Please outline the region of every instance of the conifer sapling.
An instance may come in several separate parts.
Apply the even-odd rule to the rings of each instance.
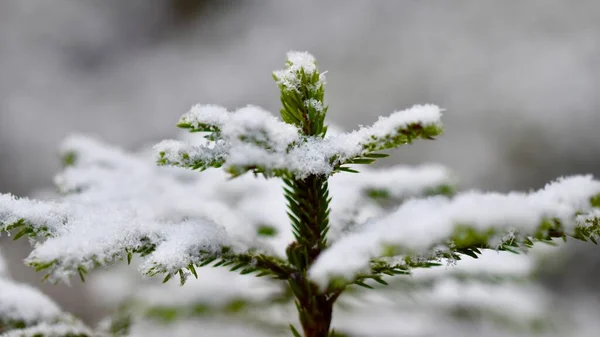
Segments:
[[[305,52],[290,52],[284,69],[272,74],[280,89],[280,120],[258,107],[248,106],[233,112],[215,105],[197,105],[181,117],[178,126],[203,136],[203,142],[164,141],[154,147],[159,166],[172,166],[201,171],[220,167],[234,181],[247,174],[282,181],[281,191],[287,205],[287,223],[249,223],[261,237],[278,236],[280,241],[250,240],[227,217],[227,212],[244,214],[243,219],[274,219],[270,215],[256,216],[257,211],[277,213],[264,204],[251,211],[230,209],[215,215],[221,205],[210,197],[180,176],[163,171],[159,174],[117,150],[109,150],[88,139],[75,137],[65,144],[65,171],[57,177],[57,185],[65,195],[58,201],[39,201],[16,198],[7,194],[0,195],[0,230],[15,233],[15,239],[27,235],[35,246],[26,262],[41,271],[52,281],[67,280],[76,273],[83,280],[90,269],[118,260],[130,261],[136,254],[143,258],[140,269],[144,275],[164,275],[164,283],[175,277],[183,285],[190,276],[198,277],[197,269],[205,266],[226,267],[233,272],[271,278],[281,283],[291,292],[298,312],[299,326],[289,325],[294,336],[317,337],[335,336],[332,320],[335,303],[344,292],[355,286],[371,288],[373,283],[387,284],[391,276],[409,275],[414,269],[434,267],[442,260],[455,261],[466,255],[476,259],[485,250],[524,252],[536,243],[569,238],[595,242],[599,232],[600,182],[589,176],[562,178],[535,192],[506,194],[469,192],[455,194],[447,175],[434,167],[421,167],[418,172],[389,169],[378,174],[358,171],[360,167],[386,157],[384,151],[407,145],[418,139],[433,139],[442,133],[441,109],[433,105],[420,105],[382,117],[372,125],[347,133],[329,133],[325,119],[328,108],[324,99],[325,73],[320,72],[313,57]],[[22,317],[6,319],[0,302],[0,322],[10,329],[22,329],[39,322]],[[345,194],[330,194],[330,183],[344,175]],[[367,197],[376,205],[366,208],[362,201]],[[128,176],[128,180],[114,181],[115,175]]]

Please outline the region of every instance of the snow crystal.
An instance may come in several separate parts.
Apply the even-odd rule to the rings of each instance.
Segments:
[[[315,111],[319,112],[323,112],[325,108],[325,107],[322,102],[313,98],[306,100],[304,102],[305,107],[314,109]]]
[[[306,73],[310,75],[316,71],[316,61],[313,55],[307,52],[291,51],[287,53],[287,59],[291,66],[291,67],[295,67],[298,69],[303,69]]]
[[[577,225],[576,216],[579,212],[591,210],[590,198],[600,193],[600,182],[595,180],[590,176],[577,176],[561,179],[548,185],[540,191],[528,194],[522,193],[514,193],[506,194],[468,192],[451,199],[443,197],[433,197],[425,199],[407,201],[394,212],[370,223],[362,230],[343,238],[322,254],[312,267],[309,275],[323,287],[327,284],[330,276],[347,276],[367,268],[370,259],[382,253],[383,247],[389,245],[401,247],[410,252],[425,253],[434,245],[442,243],[450,237],[456,225],[468,225],[480,230],[491,228],[498,228],[507,232],[517,230],[525,234],[532,234],[544,219],[559,219],[568,233]]]
[[[288,90],[292,90],[296,91],[299,90],[300,80],[299,72],[303,70],[306,75],[310,76],[316,72],[317,70],[315,58],[307,52],[290,51],[287,55],[287,64],[285,69],[273,72],[277,82]],[[319,86],[325,82],[325,73],[321,73],[319,79]]]

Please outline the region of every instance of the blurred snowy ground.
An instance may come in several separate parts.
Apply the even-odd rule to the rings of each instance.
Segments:
[[[578,173],[600,173],[600,142],[596,130],[600,125],[600,96],[596,94],[600,81],[600,3],[591,0],[574,3],[559,0],[503,1],[418,1],[390,2],[352,1],[234,1],[140,0],[72,1],[3,0],[0,6],[0,191],[24,195],[51,184],[51,178],[58,171],[57,144],[72,131],[91,133],[105,140],[130,148],[176,135],[176,119],[194,103],[216,103],[232,109],[251,103],[278,112],[278,92],[269,72],[281,67],[286,50],[308,50],[316,56],[322,69],[329,70],[326,98],[330,104],[330,120],[348,129],[377,120],[377,116],[418,103],[435,103],[447,109],[445,116],[446,134],[434,142],[423,142],[395,154],[393,161],[410,163],[435,162],[446,164],[457,173],[464,187],[502,190],[537,188],[557,176]],[[592,261],[568,269],[576,277],[566,278],[561,268],[562,289],[587,289]],[[84,313],[91,305],[76,295],[80,288],[44,287],[50,293],[69,293],[60,300],[69,309]],[[41,275],[17,267],[13,275],[37,283]],[[9,244],[5,250],[21,258],[27,250],[18,244]],[[588,252],[598,256],[597,249]]]

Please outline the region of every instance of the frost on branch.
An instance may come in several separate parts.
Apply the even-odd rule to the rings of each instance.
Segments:
[[[459,253],[476,256],[480,249],[516,250],[529,248],[536,240],[545,241],[557,237],[561,238],[572,237],[576,239],[594,241],[600,232],[599,224],[581,221],[582,215],[595,211],[600,193],[600,182],[589,176],[577,176],[558,180],[533,193],[514,193],[506,194],[469,192],[450,198],[440,196],[408,201],[390,214],[367,224],[364,228],[343,238],[320,256],[311,270],[311,277],[322,286],[326,286],[332,278],[339,277],[351,279],[361,272],[369,272],[369,265],[376,272],[407,272],[413,267],[429,266],[429,262],[446,256],[457,257]],[[383,255],[401,255],[395,261],[371,260]]]

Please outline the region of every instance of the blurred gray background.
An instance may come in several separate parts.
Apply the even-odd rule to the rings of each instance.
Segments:
[[[463,187],[505,191],[537,188],[558,176],[579,173],[600,173],[600,94],[600,1],[535,0],[523,1],[337,1],[99,0],[1,0],[0,5],[0,191],[26,196],[39,189],[52,186],[52,176],[58,171],[57,144],[71,132],[85,132],[130,149],[177,135],[176,119],[194,103],[215,103],[231,109],[252,103],[278,113],[278,90],[271,77],[271,71],[282,67],[287,50],[307,50],[315,55],[322,70],[329,70],[326,98],[330,106],[329,121],[348,129],[375,121],[378,116],[419,103],[435,103],[445,108],[446,134],[434,142],[423,142],[397,152],[393,158],[396,163],[441,162],[455,171]],[[594,291],[597,286],[591,273],[600,263],[600,251],[570,244],[564,254],[567,266],[551,274],[549,285],[562,293]],[[44,286],[44,291],[56,297],[63,306],[93,320],[95,310],[79,286]],[[27,255],[26,242],[13,243],[2,237],[3,250],[13,257],[13,276],[37,285],[41,276],[21,266],[20,260]]]

